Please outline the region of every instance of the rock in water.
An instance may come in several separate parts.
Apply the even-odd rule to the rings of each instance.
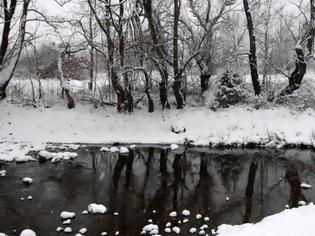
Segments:
[[[29,229],[26,229],[22,231],[20,235],[21,236],[36,236],[36,233],[33,231]]]

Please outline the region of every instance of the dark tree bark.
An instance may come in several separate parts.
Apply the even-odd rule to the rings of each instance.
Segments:
[[[256,50],[256,38],[255,38],[253,22],[252,17],[249,6],[248,0],[243,0],[244,8],[247,21],[247,26],[249,35],[250,47],[249,61],[251,74],[252,82],[255,94],[255,95],[259,95],[261,91],[261,88],[258,75],[257,61]]]
[[[63,71],[63,67],[64,57],[66,56],[69,45],[67,45],[67,46],[63,52],[61,52],[59,58],[57,59],[57,63],[58,75],[62,89],[62,92],[66,95],[68,102],[68,107],[69,109],[73,109],[75,107],[75,103],[73,98],[70,93],[70,88],[69,81],[65,79]]]
[[[18,34],[16,43],[13,48],[12,52],[12,56],[5,61],[4,59],[7,51],[12,18],[16,8],[16,0],[12,0],[9,9],[7,9],[7,2],[8,1],[4,0],[5,21],[3,31],[1,44],[0,49],[0,100],[5,99],[7,95],[6,94],[6,89],[13,75],[21,54],[24,44],[26,24],[28,9],[31,0],[24,0],[23,2],[22,13],[20,19],[19,33]]]
[[[168,100],[167,86],[168,84],[168,73],[166,60],[167,54],[165,49],[159,39],[158,34],[158,30],[155,26],[155,23],[153,19],[152,5],[152,1],[150,0],[143,0],[143,4],[146,20],[147,18],[151,39],[154,45],[153,49],[159,61],[154,63],[157,65],[161,77],[161,81],[159,85],[160,95],[160,100],[162,107],[162,109],[170,109],[170,106]]]
[[[303,49],[299,47],[295,48],[296,54],[295,69],[292,73],[289,78],[289,84],[280,94],[281,96],[286,95],[292,94],[293,92],[299,88],[302,82],[304,76],[306,72],[306,64],[304,56]]]
[[[212,75],[207,73],[208,74],[203,74],[203,72],[200,76],[201,86],[201,93],[204,94],[209,88],[209,82]]]
[[[315,24],[315,0],[310,0],[310,27],[311,35],[314,35],[314,32],[311,31],[314,31],[315,29],[312,27],[315,27],[314,22]],[[312,54],[314,46],[314,37],[312,36],[310,37],[309,38],[307,43],[307,47],[310,55]]]
[[[173,58],[174,78],[174,83],[172,87],[176,99],[177,105],[177,109],[183,109],[185,105],[185,101],[184,97],[182,93],[182,73],[180,73],[179,65],[178,44],[178,31],[179,21],[181,6],[181,1],[179,0],[174,0],[174,15],[173,36]]]

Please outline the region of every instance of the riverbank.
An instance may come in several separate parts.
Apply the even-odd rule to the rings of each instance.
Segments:
[[[42,150],[47,143],[113,143],[117,142],[130,144],[135,143],[168,144],[174,143],[183,144],[188,142],[197,146],[224,146],[247,147],[255,146],[279,148],[298,146],[313,148],[315,143],[315,110],[309,110],[299,112],[284,108],[263,109],[259,110],[245,107],[234,107],[214,112],[206,108],[194,107],[188,107],[182,110],[157,111],[153,113],[137,109],[133,114],[117,113],[113,107],[95,109],[90,105],[78,105],[75,109],[69,110],[62,104],[49,108],[42,108],[24,107],[3,101],[0,105],[0,160],[10,161],[23,158],[29,150]],[[186,131],[181,133],[171,132],[176,131]]]

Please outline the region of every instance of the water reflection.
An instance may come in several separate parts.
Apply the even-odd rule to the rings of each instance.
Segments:
[[[167,222],[172,221],[173,225],[180,225],[182,235],[187,235],[188,229],[193,226],[201,226],[204,222],[196,220],[194,216],[198,213],[211,218],[209,225],[211,229],[223,223],[238,224],[245,222],[256,222],[266,216],[283,210],[286,203],[291,207],[297,207],[300,201],[310,202],[314,200],[314,190],[302,190],[300,186],[303,181],[315,186],[314,152],[308,151],[233,150],[211,150],[203,148],[184,148],[174,151],[161,147],[140,147],[125,154],[99,152],[99,147],[93,147],[79,151],[79,157],[73,161],[61,162],[55,165],[48,162],[40,164],[36,163],[25,163],[22,168],[14,164],[4,165],[9,175],[0,181],[0,229],[9,234],[15,229],[20,230],[26,227],[31,227],[41,235],[54,235],[56,228],[62,224],[59,218],[59,213],[63,210],[75,211],[78,215],[71,225],[75,231],[82,227],[87,227],[90,235],[98,235],[105,230],[112,236],[117,230],[122,235],[138,235],[144,225],[151,219],[160,225],[162,230]],[[108,214],[95,216],[84,216],[80,214],[92,202],[104,204],[109,210]],[[189,209],[192,213],[189,222],[185,224],[177,222],[183,219],[182,215],[172,219],[167,215],[172,211],[180,212],[184,209]],[[34,177],[34,184],[27,188],[22,185],[20,180],[26,176]],[[34,200],[30,201],[20,201],[20,197],[32,195]],[[118,216],[114,216],[114,212],[119,212]],[[210,230],[206,232],[211,234]]]

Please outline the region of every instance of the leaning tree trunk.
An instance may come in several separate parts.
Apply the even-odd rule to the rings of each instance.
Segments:
[[[306,64],[302,47],[298,46],[297,46],[295,50],[296,52],[295,69],[292,73],[289,78],[289,84],[280,94],[281,96],[286,95],[292,94],[293,92],[299,88],[302,82],[304,76],[306,72]]]
[[[64,52],[61,52],[59,57],[58,57],[57,61],[58,77],[60,81],[61,87],[67,98],[68,102],[68,108],[71,109],[75,107],[75,103],[73,98],[70,93],[70,85],[68,80],[64,78],[63,67],[63,63],[65,54],[65,50]]]
[[[247,26],[249,35],[250,47],[249,61],[251,74],[252,82],[254,89],[255,95],[259,95],[261,91],[261,87],[259,81],[257,65],[256,46],[256,41],[254,33],[254,29],[252,17],[249,6],[248,0],[243,0],[244,8],[247,21]]]
[[[7,59],[6,62],[4,59],[7,49],[9,41],[9,37],[11,20],[13,16],[15,8],[11,5],[16,1],[11,2],[9,13],[5,8],[5,22],[4,26],[0,51],[0,80],[0,100],[5,99],[7,95],[6,93],[6,89],[9,83],[12,78],[21,54],[21,52],[24,46],[24,42],[26,25],[27,16],[30,0],[23,0],[23,6],[22,13],[20,21],[19,32],[18,37],[16,43],[13,48],[12,53],[11,52],[12,57]]]

